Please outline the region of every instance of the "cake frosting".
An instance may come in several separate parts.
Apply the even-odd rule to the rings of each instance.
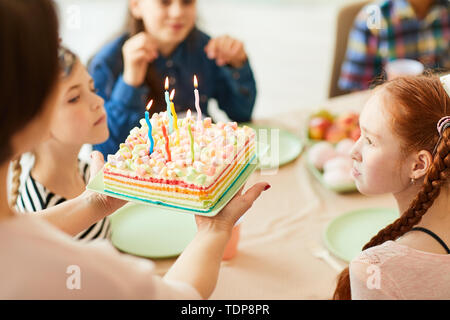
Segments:
[[[199,122],[192,118],[189,111],[185,119],[177,119],[177,130],[168,133],[169,119],[166,112],[154,113],[150,120],[152,128],[152,137],[154,141],[153,151],[150,155],[150,143],[148,135],[149,128],[144,118],[140,120],[140,127],[133,128],[124,143],[120,144],[119,150],[113,155],[109,155],[103,170],[103,179],[105,187],[105,191],[145,201],[164,204],[169,206],[202,212],[209,212],[255,158],[255,133],[253,129],[247,126],[239,127],[236,122],[220,123],[212,123],[211,118],[206,118]]]

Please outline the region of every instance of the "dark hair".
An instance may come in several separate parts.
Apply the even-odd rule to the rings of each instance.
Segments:
[[[414,225],[418,224],[440,194],[441,188],[447,184],[450,178],[450,127],[443,130],[441,140],[439,137],[439,133],[436,127],[440,119],[450,115],[450,98],[437,76],[427,76],[423,75],[398,78],[387,82],[380,88],[386,96],[386,100],[391,102],[385,107],[392,119],[391,126],[392,131],[401,139],[403,152],[410,152],[426,150],[431,153],[436,150],[433,156],[433,161],[425,177],[421,188],[406,210],[398,219],[380,231],[364,246],[363,250],[379,245],[390,240],[395,240],[411,230]],[[349,268],[345,268],[339,276],[337,285],[333,298],[343,300],[351,299],[351,293]]]
[[[58,42],[58,19],[52,0],[0,0],[0,126],[0,141],[7,144],[0,149],[0,163],[12,158],[11,137],[25,126],[42,111],[43,104],[54,86],[57,79],[59,69],[57,56]]]

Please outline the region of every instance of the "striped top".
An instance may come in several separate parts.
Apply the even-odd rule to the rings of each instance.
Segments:
[[[65,198],[52,192],[33,178],[30,172],[19,189],[19,193],[16,204],[16,209],[20,212],[34,212],[55,206],[67,200]],[[92,226],[76,235],[74,238],[83,241],[87,241],[95,239],[109,238],[110,234],[110,225],[109,220],[107,217],[94,224]],[[79,170],[86,185],[89,180],[89,163],[79,160]]]
[[[379,0],[363,8],[355,20],[353,28],[349,35],[346,57],[342,66],[339,82],[339,87],[344,90],[361,90],[369,88],[372,81],[383,75],[383,70],[387,62],[397,59],[410,59],[417,60],[424,64],[426,69],[436,69],[440,71],[450,70],[450,0],[436,0],[425,17],[419,20],[411,4],[406,0]]]

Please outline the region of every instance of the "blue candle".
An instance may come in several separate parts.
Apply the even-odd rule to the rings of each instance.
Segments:
[[[173,118],[171,114],[170,103],[171,103],[168,90],[169,88],[169,84],[168,77],[166,77],[165,82],[165,99],[167,107],[167,114],[169,121],[169,133],[170,135],[173,131]]]
[[[153,152],[154,145],[154,141],[152,137],[152,126],[149,117],[149,113],[148,111],[152,105],[153,101],[152,99],[148,104],[146,108],[147,111],[145,111],[145,119],[148,126],[148,136],[150,143],[149,155],[151,155]]]

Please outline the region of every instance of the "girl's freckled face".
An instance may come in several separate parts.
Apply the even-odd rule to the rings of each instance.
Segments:
[[[392,132],[389,121],[391,121],[390,115],[386,111],[385,101],[383,97],[384,92],[381,90],[374,93],[365,105],[360,117],[361,136],[354,146],[352,152],[353,166],[352,175],[355,180],[358,189],[361,193],[369,195],[388,193],[396,193],[405,189],[409,185],[408,168],[404,165],[404,154],[402,153],[401,142]]]

